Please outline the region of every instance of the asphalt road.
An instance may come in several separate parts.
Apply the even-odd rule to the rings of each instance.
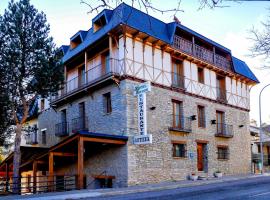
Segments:
[[[243,200],[250,200],[248,199],[257,200],[270,200],[270,177],[259,177],[257,178],[219,183],[197,186],[188,187],[176,189],[164,190],[147,192],[132,194],[119,195],[115,196],[103,197],[88,198],[89,200],[93,199],[98,200],[108,200],[106,199],[115,200],[139,200],[143,199],[156,200]]]

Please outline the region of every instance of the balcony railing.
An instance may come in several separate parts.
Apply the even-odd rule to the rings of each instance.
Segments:
[[[229,60],[222,56],[217,54],[214,54],[214,52],[200,46],[196,44],[194,46],[192,42],[180,37],[175,35],[174,38],[174,42],[173,44],[174,48],[178,49],[184,52],[194,56],[211,64],[213,64],[217,66],[226,71],[231,71],[231,63]]]
[[[172,73],[172,87],[183,89],[185,89],[185,83],[184,85],[185,81],[185,77],[181,75],[180,75],[177,73]]]
[[[216,126],[216,134],[214,134],[218,137],[233,137],[233,127],[234,126],[223,123],[217,123]]]
[[[53,102],[54,101],[72,93],[76,92],[86,87],[87,86],[92,84],[98,81],[115,74],[119,75],[120,71],[119,62],[119,60],[110,58],[105,62],[108,64],[100,64],[96,66],[91,67],[91,68],[80,76],[78,76],[72,79],[67,81],[62,87],[61,91],[58,94],[58,95],[53,98]]]
[[[216,87],[218,88],[216,88],[217,96],[217,100],[225,103],[227,102],[226,93],[226,89]]]
[[[26,144],[31,145],[38,144],[37,132],[31,132],[33,133],[29,133],[25,135],[25,138]]]
[[[252,153],[252,162],[255,163],[260,163],[261,161],[261,154],[259,153],[254,154],[256,153]],[[270,166],[270,155],[264,155],[263,159],[264,161],[264,166]]]
[[[80,117],[72,119],[72,131],[73,133],[81,130],[88,130],[88,118],[84,116],[85,117]]]
[[[185,117],[182,115],[172,115],[172,126],[168,128],[170,129],[168,130],[177,131],[186,132],[188,133],[192,131],[191,126],[191,121],[190,117]]]
[[[68,122],[61,122],[63,123],[59,123],[55,125],[55,136],[61,137],[66,136],[70,135],[69,134],[68,129]]]

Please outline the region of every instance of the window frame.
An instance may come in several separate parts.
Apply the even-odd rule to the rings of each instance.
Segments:
[[[229,151],[229,147],[225,145],[218,145],[217,148],[217,159],[220,160],[229,160],[229,156],[230,152]],[[221,150],[222,152],[219,151]]]
[[[205,82],[204,72],[204,68],[200,67],[199,66],[197,70],[198,78],[198,82],[202,84],[206,83]]]
[[[43,130],[41,131],[41,142],[43,145],[46,145],[47,144],[47,134],[46,134],[46,130]],[[44,136],[46,136],[44,137]],[[45,139],[44,138],[45,138]]]
[[[103,94],[103,110],[104,114],[111,114],[112,112],[112,101],[111,92],[106,92],[108,93]]]
[[[199,105],[197,105],[198,122],[198,127],[201,128],[206,128],[206,119],[205,110],[205,106]],[[204,113],[202,114],[203,116],[202,118],[204,119],[201,119],[201,113]]]
[[[183,159],[187,158],[187,143],[184,141],[177,141],[173,140],[172,142],[171,140],[172,146],[172,157],[175,159]],[[179,156],[177,156],[176,148],[174,148],[178,145],[179,147],[179,153],[178,151]],[[181,148],[180,147],[181,145],[183,149],[184,148],[185,149],[180,151]]]

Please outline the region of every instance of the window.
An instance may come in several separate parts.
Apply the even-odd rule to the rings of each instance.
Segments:
[[[198,127],[206,128],[204,127],[206,127],[205,120],[205,107],[200,105],[199,104],[197,109],[198,111]]]
[[[198,67],[198,82],[204,84],[204,69],[200,67]]]
[[[229,150],[228,146],[219,146],[217,147],[218,153],[217,151],[218,157],[217,155],[218,159],[223,159],[224,160],[229,159]]]
[[[173,100],[173,127],[176,128],[183,128],[184,123],[183,114],[183,103],[180,101]]]
[[[103,94],[104,109],[104,113],[111,113],[112,112],[111,99],[111,93],[109,92],[110,93]]]
[[[41,135],[42,139],[41,137],[42,141],[42,144],[45,145],[46,145],[46,130],[42,130],[41,133]]]
[[[226,101],[226,88],[225,81],[225,77],[221,76],[217,76],[216,85],[217,83],[217,100]]]
[[[78,76],[79,74],[78,79],[78,86],[81,86],[85,84],[85,65],[84,65],[78,68]]]
[[[173,147],[173,157],[178,158],[183,158],[187,157],[186,150],[186,143],[184,142],[173,141],[172,143]]]
[[[103,74],[107,74],[107,73],[111,72],[110,67],[110,56],[109,51],[107,51],[103,53],[102,52],[101,56],[102,70]]]
[[[45,99],[41,99],[41,101],[40,108],[42,112],[45,108]]]
[[[184,84],[183,67],[183,62],[178,60],[174,60],[172,64],[173,64],[172,69],[172,86],[180,88],[183,88],[184,90]]]
[[[217,134],[223,134],[225,130],[224,123],[224,112],[220,111],[216,111],[216,118],[217,130]]]

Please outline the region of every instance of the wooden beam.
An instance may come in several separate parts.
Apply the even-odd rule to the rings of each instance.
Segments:
[[[51,151],[49,154],[49,175],[48,179],[49,191],[53,191],[54,187],[53,188],[54,182],[54,161],[53,154]]]
[[[69,156],[73,156],[73,157],[77,155],[73,153],[56,152],[52,152],[53,155],[56,156],[64,156],[68,157]]]
[[[36,193],[37,183],[37,161],[33,161],[33,193],[35,194]]]
[[[83,176],[84,162],[84,142],[83,137],[79,137],[78,144],[78,159],[77,168],[78,180],[78,184],[77,189],[83,189],[83,178],[84,174]]]
[[[120,140],[107,139],[101,138],[95,138],[83,137],[84,142],[85,141],[92,142],[104,143],[111,144],[126,144],[126,141]]]
[[[77,134],[76,136],[68,139],[62,143],[58,144],[60,145],[55,145],[54,148],[53,146],[51,150],[50,148],[50,152],[52,152],[58,148],[59,148],[67,144],[68,143],[69,143],[74,140],[78,139],[79,136]]]

